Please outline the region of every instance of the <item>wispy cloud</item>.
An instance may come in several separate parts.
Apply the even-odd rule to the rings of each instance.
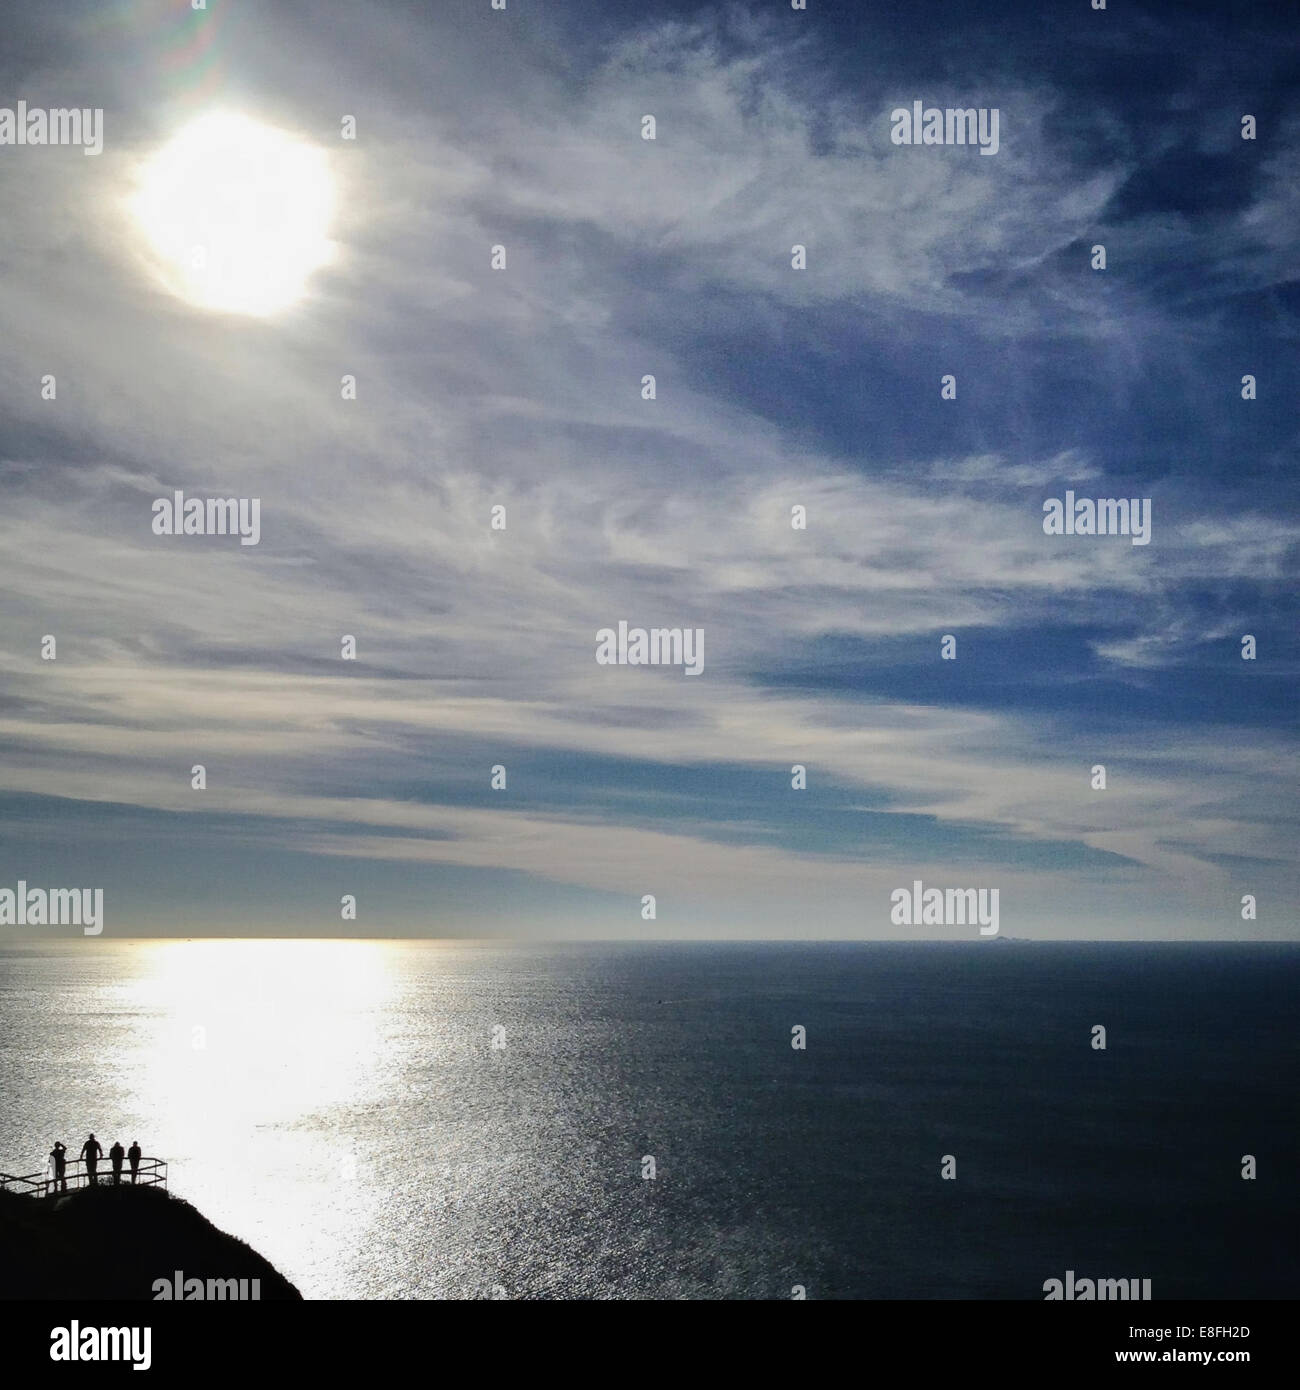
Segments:
[[[211,817],[282,858],[286,899],[312,862],[351,860],[473,872],[486,922],[506,874],[594,893],[576,930],[637,928],[605,913],[661,883],[693,931],[887,932],[887,887],[915,870],[939,878],[962,844],[1021,902],[1027,931],[1087,934],[1075,903],[1091,904],[1099,929],[1231,935],[1237,856],[1280,892],[1295,791],[1284,774],[1294,731],[1280,692],[1294,674],[1295,644],[1278,629],[1279,588],[1295,576],[1297,522],[1239,488],[1225,513],[1205,468],[1115,466],[1118,432],[1105,415],[1153,344],[1199,337],[1154,281],[1124,269],[1103,295],[1077,247],[1123,223],[1116,254],[1151,269],[1171,243],[1157,212],[1121,220],[1118,193],[1143,171],[1133,148],[1086,163],[1062,125],[1071,95],[1030,71],[999,86],[1005,146],[996,159],[890,145],[887,110],[899,101],[969,98],[955,83],[864,95],[824,82],[825,41],[736,18],[642,23],[579,57],[513,29],[487,47],[462,29],[430,56],[421,20],[391,6],[366,21],[338,10],[284,63],[273,12],[224,32],[226,68],[258,75],[243,98],[326,139],[346,199],[337,260],[300,311],[260,323],[202,314],[164,296],[138,258],[121,196],[158,132],[147,89],[121,100],[102,159],[6,167],[15,205],[1,294],[0,380],[10,409],[0,465],[8,595],[1,624],[0,792],[175,817],[239,876],[240,853]],[[1274,151],[1233,223],[1257,250],[1220,259],[1202,227],[1182,225],[1179,253],[1228,277],[1199,310],[1208,329],[1236,289],[1282,273],[1288,154]],[[810,368],[785,335],[809,334],[864,368],[854,398],[925,370],[925,387],[889,406],[889,439],[842,428],[856,399],[796,390],[777,411],[760,388]],[[151,534],[150,502],[174,489],[261,498],[264,536],[257,548]],[[706,628],[706,675],[597,667],[595,632],[619,620]],[[1154,544],[1043,535],[1042,502],[1063,490],[1153,498]],[[1197,691],[1244,678],[1237,639],[1261,627],[1266,650],[1248,734],[1161,686],[1159,715],[1136,703],[1147,681],[1181,670]],[[492,762],[587,758],[565,806],[482,796]],[[1019,643],[1026,700],[981,699],[969,682],[998,641]],[[889,694],[882,685],[903,642],[932,662],[922,695]],[[1087,374],[1047,410],[1016,375],[1045,363]],[[668,791],[675,769],[716,768],[717,801],[687,808]],[[741,769],[771,779],[771,810],[734,804],[726,788]],[[335,58],[361,131],[355,148],[337,140]],[[1096,718],[1065,715],[1051,693],[1096,689]],[[833,790],[842,798],[811,837],[799,819]],[[501,95],[471,122],[459,98],[488,84]],[[939,402],[939,373],[961,363],[959,402]],[[807,793],[788,786],[793,763],[811,768]],[[191,764],[210,767],[208,790],[189,790]],[[69,74],[95,59],[69,38]],[[1188,379],[1170,417],[1207,390]],[[942,635],[958,635],[958,661],[938,660]],[[1088,787],[1093,763],[1111,770],[1106,793]],[[358,662],[339,660],[342,634],[357,636]],[[790,269],[793,243],[809,247],[809,271]],[[736,370],[713,377],[699,363],[722,355]],[[508,246],[508,271],[488,269],[495,243]],[[58,661],[39,660],[43,634],[58,637]],[[58,375],[57,401],[39,397],[44,372]],[[657,788],[629,778],[631,765],[656,770]],[[423,102],[418,75],[446,80]]]

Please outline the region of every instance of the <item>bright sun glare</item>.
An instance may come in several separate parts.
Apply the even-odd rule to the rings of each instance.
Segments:
[[[190,302],[211,310],[261,316],[281,310],[301,298],[310,274],[330,259],[332,248],[327,236],[334,203],[334,190],[325,152],[288,134],[241,115],[216,112],[193,121],[146,163],[132,209],[160,264],[159,269],[168,288]]]

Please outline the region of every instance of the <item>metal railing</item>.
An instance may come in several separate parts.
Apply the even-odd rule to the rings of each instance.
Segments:
[[[43,1171],[23,1176],[16,1176],[0,1173],[0,1189],[38,1197],[53,1196],[91,1186],[134,1185],[140,1186],[151,1185],[167,1186],[167,1162],[158,1158],[141,1156],[137,1172],[133,1175],[129,1162],[125,1162],[117,1176],[107,1156],[98,1161],[93,1172],[82,1159],[67,1159],[62,1177],[55,1179],[52,1164]]]

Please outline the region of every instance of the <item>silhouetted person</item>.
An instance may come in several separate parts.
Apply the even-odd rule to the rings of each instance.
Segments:
[[[85,1160],[90,1185],[97,1185],[97,1163],[103,1152],[93,1133],[91,1133],[82,1148],[79,1156]]]
[[[121,1173],[125,1152],[118,1139],[109,1150],[109,1155],[112,1168],[112,1175],[113,1185],[120,1185]]]
[[[51,1191],[67,1190],[65,1171],[66,1147],[61,1141],[56,1141],[50,1154],[52,1183]]]
[[[130,1166],[131,1180],[133,1184],[137,1181],[138,1171],[142,1153],[137,1139],[127,1151],[127,1155]]]

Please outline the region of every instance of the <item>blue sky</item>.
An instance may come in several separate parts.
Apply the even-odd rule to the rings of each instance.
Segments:
[[[1296,385],[1300,361],[1300,48],[1283,7],[1209,4],[1023,5],[533,5],[212,1],[6,6],[0,105],[103,106],[105,151],[2,147],[0,527],[5,561],[0,636],[0,882],[103,887],[107,933],[886,937],[892,888],[913,883],[999,888],[1002,934],[1029,937],[1292,938],[1296,935]],[[157,282],[124,204],[148,156],[189,120],[213,108],[244,112],[325,148],[339,192],[334,258],[291,310],[257,319],[194,308]],[[262,499],[261,544],[151,534],[151,502],[176,490]],[[705,672],[596,665],[596,632],[617,622],[705,629]],[[1065,492],[1152,499],[1152,541],[1042,534],[1042,504]],[[889,111],[913,102],[1000,110],[1001,149],[893,146]]]

